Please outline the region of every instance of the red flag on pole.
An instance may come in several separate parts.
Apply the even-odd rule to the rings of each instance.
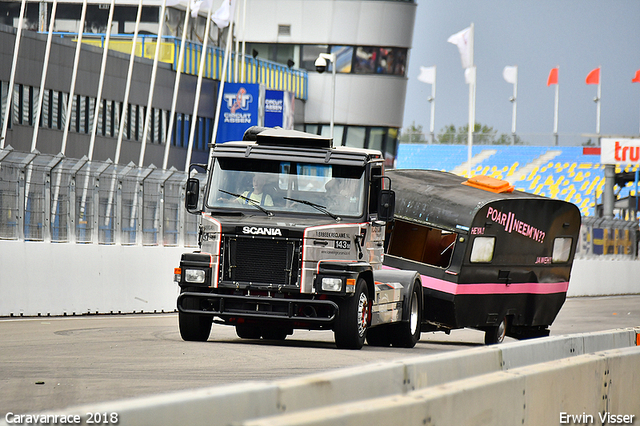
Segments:
[[[599,84],[600,82],[600,69],[599,67],[595,69],[594,69],[590,72],[589,73],[586,78],[586,84]]]
[[[640,83],[640,70],[637,70],[635,76],[632,80],[632,82],[636,83]]]
[[[550,72],[548,77],[547,86],[558,84],[558,68],[552,68]]]

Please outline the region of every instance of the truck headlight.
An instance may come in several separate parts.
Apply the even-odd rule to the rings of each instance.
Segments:
[[[203,270],[190,269],[186,269],[184,273],[185,275],[185,281],[189,283],[204,283],[205,281],[205,271]]]
[[[335,278],[323,277],[321,282],[322,290],[325,291],[330,291],[337,292],[342,290],[342,279],[340,278]]]

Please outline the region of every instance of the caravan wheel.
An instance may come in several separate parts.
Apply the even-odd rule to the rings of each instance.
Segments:
[[[485,330],[485,338],[484,340],[486,345],[498,344],[503,342],[506,335],[507,327],[508,322],[506,317],[504,317],[498,326],[488,327]]]

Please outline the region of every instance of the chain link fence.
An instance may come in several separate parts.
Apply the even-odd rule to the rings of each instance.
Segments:
[[[154,167],[140,168],[132,163],[125,166],[106,162],[89,161],[86,157],[75,159],[57,155],[17,152],[10,148],[0,150],[0,239],[65,243],[106,244],[197,247],[197,216],[188,214],[183,206],[186,177],[186,173],[175,169],[163,170]]]
[[[637,221],[627,221],[616,219],[608,219],[596,217],[583,217],[578,244],[576,252],[576,257],[581,258],[586,258],[602,256],[607,256],[624,259],[632,259],[637,258],[638,254],[640,233]]]
[[[140,168],[132,163],[125,166],[106,162],[90,162],[87,158],[75,159],[45,154],[18,152],[8,148],[0,151],[0,239],[65,243],[106,244],[196,247],[198,230],[197,216],[188,214],[183,206],[186,178],[186,173],[174,169],[162,170],[154,167]],[[595,256],[613,256],[623,258],[636,258],[638,253],[639,234],[637,222],[584,216],[576,254],[579,259]],[[204,174],[199,175],[204,181]]]

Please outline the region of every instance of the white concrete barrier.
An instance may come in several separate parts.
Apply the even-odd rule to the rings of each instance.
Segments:
[[[181,254],[189,250],[182,247],[124,246],[89,244],[75,244],[10,241],[0,241],[0,316],[70,315],[92,313],[171,312],[175,311],[178,287],[173,281],[173,268],[179,266]]]
[[[640,260],[618,259],[610,257],[594,257],[587,259],[576,259],[573,264],[567,296],[569,297],[582,296],[597,296],[631,294],[640,294]]]
[[[122,426],[187,424],[191,426],[237,424],[244,421],[251,425],[311,425],[446,424],[510,425],[515,424],[555,424],[561,412],[598,415],[604,409],[618,415],[635,414],[640,408],[637,396],[640,392],[640,347],[636,346],[640,332],[640,327],[603,332],[543,338],[429,356],[423,356],[271,382],[249,383],[168,394],[158,396],[73,407],[58,413],[84,415],[88,412],[117,412]],[[553,393],[556,405],[547,406],[547,393]],[[595,404],[604,399],[605,407]],[[597,350],[596,355],[585,351]]]
[[[610,424],[633,423],[640,418],[640,404],[637,397],[640,393],[639,367],[640,361],[640,347],[617,349],[487,374],[415,391],[405,394],[350,403],[251,420],[241,423],[245,426],[362,426],[395,424],[402,425],[481,425],[486,426],[521,425],[530,426],[561,424]],[[615,421],[603,422],[601,416],[613,416]],[[574,420],[568,416],[580,416],[580,420]]]
[[[0,303],[0,316],[68,315],[94,313],[166,312],[175,310],[178,286],[173,283],[173,268],[179,266],[180,255],[194,248],[172,247],[53,243],[0,240]],[[617,260],[593,258],[575,260],[567,296],[589,296],[627,294],[640,294],[640,260]]]

